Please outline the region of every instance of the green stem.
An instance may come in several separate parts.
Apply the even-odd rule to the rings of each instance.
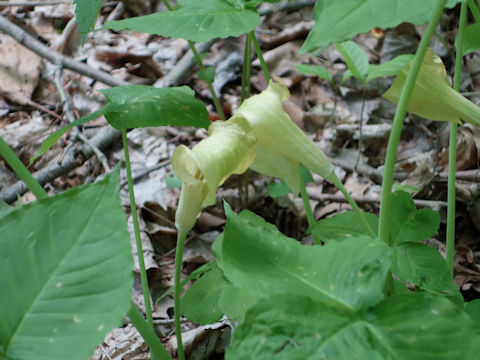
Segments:
[[[363,213],[342,183],[338,177],[334,174],[327,179],[330,181],[339,189],[355,212],[362,223],[366,231],[371,237],[375,238],[376,236],[373,230],[367,221]]]
[[[254,31],[251,31],[250,34],[255,50],[261,65],[261,67],[264,73],[264,75],[268,84],[271,80],[271,76],[266,63],[263,57],[263,55],[260,47],[256,37]]]
[[[167,0],[163,0],[164,5],[167,7],[168,11],[172,11],[173,9],[173,7],[169,4]]]
[[[145,341],[149,347],[153,360],[172,360],[169,354],[164,347],[155,333],[153,329],[145,320],[134,304],[132,303],[127,315],[133,324]]]
[[[382,192],[380,208],[379,231],[379,237],[387,243],[389,243],[389,237],[388,232],[391,209],[391,198],[395,161],[396,163],[396,154],[404,120],[407,108],[422,62],[424,56],[433,34],[443,12],[447,0],[439,0],[424,35],[419,44],[411,70],[409,72],[400,97],[393,123],[387,149],[384,174],[382,184]]]
[[[242,69],[241,90],[241,103],[250,96],[250,86],[251,64],[251,42],[252,44],[250,33],[247,33],[246,36],[244,54],[243,65]]]
[[[19,177],[26,185],[28,188],[34,195],[38,199],[43,199],[48,197],[47,193],[26,167],[17,156],[4,140],[0,136],[0,154]]]
[[[354,171],[356,172],[358,167],[363,150],[363,115],[365,110],[366,100],[366,84],[367,83],[363,82],[362,97],[362,103],[360,112],[359,127],[359,131],[358,154],[356,162],[354,167]]]
[[[449,155],[448,195],[447,225],[446,244],[446,256],[447,266],[450,273],[453,277],[454,271],[455,234],[455,226],[456,186],[456,157],[457,135],[457,124],[452,122],[450,126]],[[454,89],[457,91],[461,90],[460,89],[463,51],[464,29],[465,29],[467,13],[467,4],[463,1],[461,5],[459,29],[457,36],[457,45],[455,62]]]
[[[136,245],[140,271],[140,276],[142,289],[145,305],[145,311],[148,324],[153,328],[152,310],[151,305],[148,281],[145,265],[139,227],[136,204],[135,200],[129,153],[126,131],[125,128],[122,132],[122,138],[125,160],[125,165],[127,176],[128,187],[130,199],[131,215],[132,215]]]
[[[480,11],[478,7],[475,3],[474,0],[467,0],[467,3],[470,10],[473,16],[476,23],[479,23],[480,21]],[[463,4],[465,2],[462,2],[462,6]]]
[[[225,121],[226,118],[219,100],[214,91],[212,83],[210,81],[206,81],[209,90],[211,94],[213,103],[216,110],[221,120]],[[195,47],[193,42],[189,40],[188,44],[193,54],[194,58],[198,65],[201,70],[205,69],[202,59]],[[167,0],[162,0],[169,12],[173,10],[173,7],[169,4]]]
[[[182,232],[178,232],[177,237],[177,243],[175,259],[174,287],[174,315],[175,329],[177,341],[178,357],[179,360],[185,360],[185,356],[183,348],[181,328],[181,323],[180,300],[180,296],[182,292],[181,279],[182,266],[183,258],[183,254],[187,233]]]
[[[301,175],[301,170],[300,172],[300,191],[304,206],[304,207],[306,214],[309,227],[310,229],[315,224],[315,220],[309,199],[306,189],[306,185]],[[321,245],[321,241],[313,234],[314,243],[317,245]]]
[[[217,112],[221,120],[225,121],[227,119],[226,118],[219,100],[214,91],[212,83],[210,81],[206,81],[208,87],[211,94],[214,105]],[[196,49],[193,42],[189,40],[188,43],[191,50],[194,56],[194,58],[198,65],[201,70],[205,69],[202,59],[200,55]]]

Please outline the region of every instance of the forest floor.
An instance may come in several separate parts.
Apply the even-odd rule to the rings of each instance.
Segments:
[[[29,51],[8,35],[0,33],[0,135],[15,151],[26,165],[45,138],[74,119],[99,109],[106,101],[100,90],[116,84],[144,84],[158,87],[188,85],[208,107],[211,121],[218,120],[207,85],[199,77],[185,40],[124,31],[116,32],[106,30],[91,32],[82,48],[72,3],[58,1],[53,6],[47,1],[40,5],[14,6],[0,3],[0,15],[37,39],[50,50],[53,60],[62,54],[96,70],[88,74],[67,69],[46,59],[42,51]],[[373,81],[365,87],[353,78],[341,83],[346,65],[334,45],[317,54],[297,55],[304,39],[313,25],[313,1],[298,1],[296,8],[286,6],[286,2],[261,7],[265,15],[256,33],[272,76],[288,86],[292,96],[284,105],[292,120],[307,133],[330,158],[347,189],[366,211],[378,213],[384,158],[395,106],[381,97],[394,79],[384,78]],[[173,334],[173,298],[168,296],[157,302],[160,296],[173,285],[173,276],[176,235],[174,216],[179,194],[179,180],[172,174],[170,160],[175,145],[184,144],[191,146],[207,136],[206,130],[168,127],[134,129],[128,133],[136,198],[141,222],[142,240],[154,306],[156,329],[169,350],[176,348]],[[274,224],[285,234],[305,243],[311,243],[310,235],[305,235],[307,222],[301,199],[282,194],[277,181],[250,171],[245,174],[230,178],[218,191],[217,205],[205,209],[187,240],[184,258],[184,276],[213,259],[211,244],[222,230],[225,220],[221,203],[224,199],[236,210],[247,208]],[[448,123],[436,122],[410,115],[406,119],[397,157],[396,179],[398,186],[411,192],[418,206],[438,210],[441,216],[441,230],[428,242],[444,255],[448,161]],[[119,133],[112,130],[103,116],[78,129],[71,131],[28,169],[39,175],[48,193],[53,195],[83,184],[93,182],[123,160]],[[459,127],[457,150],[457,197],[455,281],[468,301],[480,297],[480,169],[480,131],[467,124]],[[240,104],[240,85],[245,37],[220,39],[204,46],[204,64],[216,67],[214,87],[228,118]],[[424,28],[404,23],[393,29],[376,29],[353,40],[368,53],[370,63],[378,64],[401,54],[414,52]],[[189,359],[221,358],[230,332],[227,320],[201,328],[185,321],[183,334]],[[115,329],[97,349],[91,359],[148,359],[147,347],[134,328],[126,322],[124,327]],[[321,219],[350,209],[332,185],[315,176],[307,187],[316,219]],[[96,28],[108,20],[125,18],[164,9],[162,4],[151,1],[106,1],[102,7]],[[432,44],[434,51],[442,57],[449,73],[453,73],[454,53],[453,46],[458,8],[445,13]],[[480,55],[473,53],[464,58],[461,92],[475,103],[480,103]],[[35,199],[31,193],[24,193],[11,169],[0,158],[0,197],[5,201],[27,203]],[[322,64],[333,73],[336,91],[325,81],[313,75],[300,74],[293,66],[303,64]],[[252,94],[264,90],[268,86],[253,51]],[[121,197],[126,213],[130,212],[125,172],[122,172]],[[139,307],[144,307],[140,287],[135,285],[134,298]],[[106,72],[107,80],[96,77],[98,71]],[[132,220],[129,214],[129,225],[133,234]],[[68,164],[58,165],[65,159],[70,159]]]

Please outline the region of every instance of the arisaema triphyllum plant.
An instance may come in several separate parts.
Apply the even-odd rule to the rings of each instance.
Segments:
[[[181,341],[180,316],[179,310],[181,289],[180,280],[183,249],[187,233],[193,226],[202,209],[215,203],[217,189],[231,174],[240,174],[250,168],[262,174],[279,178],[287,184],[295,195],[299,193],[301,185],[299,169],[300,164],[337,186],[357,213],[369,234],[374,235],[373,231],[365,220],[360,210],[334,172],[334,167],[323,152],[294,124],[282,107],[282,102],[290,97],[288,89],[282,84],[271,82],[266,90],[244,101],[232,118],[224,122],[218,121],[209,126],[209,136],[190,149],[182,145],[175,149],[172,159],[173,170],[182,181],[182,188],[175,221],[178,233],[175,273],[175,319],[179,358],[183,356]]]

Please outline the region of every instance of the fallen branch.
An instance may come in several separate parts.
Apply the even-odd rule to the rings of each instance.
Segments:
[[[53,1],[4,1],[0,1],[0,7],[17,6],[29,6],[27,7],[36,6],[49,6],[53,5],[68,4],[72,2],[68,0],[55,0]]]
[[[313,200],[324,202],[347,202],[344,196],[340,194],[323,194],[319,195],[312,192],[308,192],[308,188],[307,187],[308,196]],[[447,202],[443,201],[425,200],[413,199],[413,200],[417,206],[430,208],[436,210],[447,207]],[[380,204],[380,197],[369,196],[357,197],[354,196],[353,198],[357,203],[362,204]]]
[[[58,64],[64,67],[110,86],[114,86],[129,85],[129,83],[118,79],[105,72],[93,68],[87,65],[57,52],[47,46],[29,34],[20,27],[13,23],[3,16],[0,15],[0,31],[12,37],[21,44],[38,55],[54,64]]]
[[[83,145],[74,147],[68,151],[60,163],[54,163],[34,173],[33,176],[42,186],[56,178],[67,173],[81,165],[91,157],[94,153],[91,146],[84,144]],[[121,133],[110,126],[106,126],[98,131],[98,133],[89,141],[93,147],[97,148],[103,151],[109,147],[114,143],[120,141],[121,137]],[[18,181],[18,182],[1,191],[0,192],[0,199],[10,204],[15,201],[18,195],[22,195],[28,190],[26,186],[22,181]]]
[[[170,72],[155,82],[153,86],[158,88],[174,86],[182,84],[188,76],[196,64],[192,51],[188,50],[181,59],[170,71]],[[201,54],[207,51],[211,47],[215,40],[211,40],[203,43],[196,44],[195,47],[198,53]]]

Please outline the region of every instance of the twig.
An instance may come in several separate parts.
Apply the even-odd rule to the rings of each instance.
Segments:
[[[29,105],[43,112],[47,113],[55,118],[60,121],[64,121],[63,117],[62,117],[53,111],[47,108],[42,105],[35,102],[29,99],[26,99],[26,105]]]
[[[301,0],[297,1],[283,2],[279,4],[272,5],[268,8],[261,11],[260,12],[260,16],[270,15],[276,12],[281,11],[292,11],[304,8],[305,7],[314,6],[316,2],[316,0]]]
[[[61,79],[62,67],[59,63],[56,68],[54,78],[54,82],[59,93],[62,101],[64,112],[67,118],[70,123],[75,121],[75,116],[72,109],[71,99],[67,94],[63,86]],[[101,163],[106,172],[110,172],[110,168],[108,164],[108,161],[104,154],[95,146],[91,143],[87,137],[77,128],[75,128],[76,136],[83,142],[91,147],[94,153],[97,157]]]
[[[55,0],[53,1],[22,1],[16,2],[12,1],[0,1],[0,7],[17,6],[48,6],[53,5],[68,4],[72,2],[68,0]]]
[[[16,25],[3,16],[0,15],[0,31],[12,37],[21,44],[38,55],[54,64],[60,64],[64,67],[110,86],[114,86],[129,85],[129,83],[118,79],[105,72],[93,68],[85,64],[57,52],[47,46],[26,32],[20,27]]]
[[[480,170],[467,170],[463,171],[457,171],[456,174],[456,180],[458,180],[474,182],[480,183]],[[447,180],[448,178],[448,173],[444,172],[446,173],[442,173],[438,174],[438,177],[442,180]]]
[[[85,144],[72,148],[65,156],[61,163],[56,162],[34,173],[33,175],[38,182],[43,185],[60,176],[65,174],[81,165],[94,154],[92,148],[88,145]],[[98,131],[98,132],[90,141],[93,146],[103,151],[111,145],[120,141],[121,137],[121,133],[110,126],[106,126]],[[16,200],[17,196],[24,194],[27,190],[27,188],[23,182],[19,181],[0,192],[0,199],[9,204]]]
[[[153,86],[158,88],[174,86],[179,85],[187,78],[190,72],[196,64],[192,51],[188,50],[177,64],[172,68],[170,72],[155,82]],[[195,45],[197,52],[201,54],[208,50],[214,42],[214,39],[206,42]]]
[[[174,323],[174,319],[155,319],[154,317],[153,321],[154,325],[173,325]],[[184,317],[183,317],[179,320],[183,323],[188,322],[188,319]]]
[[[311,199],[319,201],[340,202],[347,202],[343,195],[339,194],[323,194],[319,195],[312,192],[309,192],[308,194]],[[447,202],[443,201],[425,200],[413,199],[413,200],[417,206],[431,208],[437,210],[443,207],[444,209],[447,205]],[[365,196],[363,197],[352,197],[356,202],[362,204],[380,204],[380,198],[372,196]],[[308,192],[308,187],[306,191]]]
[[[144,176],[147,175],[151,172],[158,170],[170,164],[171,160],[167,158],[168,159],[161,159],[159,164],[158,164],[143,171],[138,174],[133,175],[133,182],[135,182]],[[121,188],[128,184],[126,180],[125,180],[119,184]]]

